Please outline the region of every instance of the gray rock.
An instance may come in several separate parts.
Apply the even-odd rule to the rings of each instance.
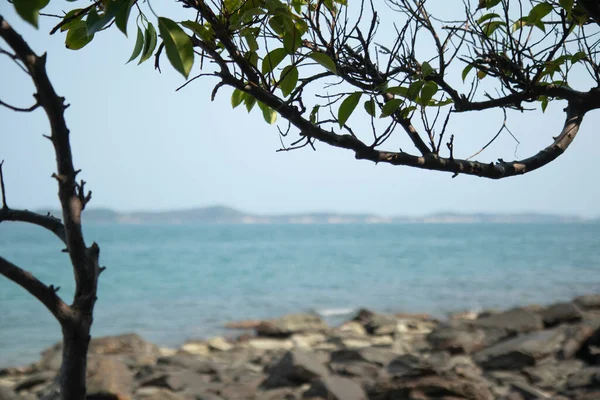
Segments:
[[[308,383],[320,378],[325,377],[329,375],[329,371],[324,365],[320,363],[314,355],[297,350],[293,350],[288,352],[275,364],[267,368],[268,377],[260,386],[266,389],[284,386],[296,386],[304,383]]]
[[[392,334],[396,332],[398,324],[398,320],[394,316],[382,314],[373,314],[370,319],[368,319],[364,325],[365,330],[372,335],[383,335]]]
[[[522,308],[517,308],[469,322],[475,326],[490,329],[488,328],[504,330],[512,334],[517,334],[531,332],[541,330],[544,328],[542,317],[538,314]]]
[[[442,376],[431,375],[421,377],[402,379],[391,379],[378,381],[376,385],[368,388],[369,399],[401,400],[408,399],[430,400],[439,399],[450,399],[489,400],[493,400],[494,396],[488,387],[489,383],[482,381],[478,381],[462,378],[454,375]]]
[[[0,400],[20,400],[21,398],[19,395],[12,390],[7,387],[3,386],[0,386]]]
[[[388,364],[387,371],[390,376],[399,377],[419,376],[440,374],[441,372],[451,368],[450,355],[444,352],[440,352],[429,356],[428,358],[420,357],[415,355],[407,354],[398,356]]]
[[[261,322],[256,328],[256,332],[258,336],[275,337],[288,337],[295,333],[308,332],[319,332],[327,330],[328,328],[324,321],[317,315],[306,313],[301,313],[299,314],[290,314],[271,320]]]
[[[600,309],[600,294],[592,294],[590,295],[586,295],[578,297],[573,300],[575,304],[576,304],[582,308],[587,310],[592,309]]]
[[[486,341],[486,335],[484,329],[471,329],[468,327],[456,327],[443,324],[439,324],[427,337],[427,341],[435,350],[448,351],[453,354],[469,354],[473,352],[481,350],[485,347]]]
[[[585,341],[579,350],[577,351],[576,356],[581,359],[590,364],[595,365],[600,365],[600,328],[597,328]]]
[[[568,378],[567,385],[568,389],[593,388],[600,388],[600,367],[589,367],[579,370]]]
[[[14,387],[13,389],[17,392],[24,390],[29,390],[36,386],[47,383],[53,380],[57,377],[57,373],[51,370],[37,373],[28,376],[23,380],[19,381]]]
[[[526,383],[519,382],[515,382],[511,384],[511,389],[515,392],[520,394],[524,400],[534,400],[553,399],[555,398],[554,393],[550,393],[546,391],[541,390],[533,386]]]
[[[89,398],[117,398],[122,399],[131,398],[133,387],[133,375],[125,364],[115,357],[93,355],[88,358],[87,379],[87,394]]]
[[[377,348],[363,348],[361,349],[343,349],[332,352],[330,360],[333,363],[360,362],[365,362],[379,366],[383,366],[389,363],[395,356],[388,351]]]
[[[600,319],[593,320],[589,320],[573,326],[569,326],[565,328],[566,339],[558,356],[562,359],[570,359],[579,353],[579,356],[584,355],[587,342],[600,327]]]
[[[576,360],[566,360],[560,362],[552,361],[531,367],[527,367],[522,370],[524,374],[532,384],[544,390],[561,391],[566,385],[568,377],[580,370],[584,366],[583,362]]]
[[[307,399],[314,398],[320,398],[330,400],[367,400],[367,395],[361,386],[348,378],[332,375],[314,382],[308,390],[304,393],[303,397]]]
[[[160,388],[143,388],[135,393],[135,398],[139,400],[185,400],[185,397],[166,389]]]
[[[496,345],[481,351],[474,354],[473,360],[485,369],[519,369],[528,366],[534,365],[537,361],[546,357],[552,354],[557,353],[564,338],[564,333],[560,330],[557,329],[538,332],[534,332],[501,342]]]
[[[549,306],[541,312],[542,319],[546,327],[551,327],[565,323],[572,323],[580,321],[583,319],[583,314],[576,304],[568,302],[566,303],[560,303]]]

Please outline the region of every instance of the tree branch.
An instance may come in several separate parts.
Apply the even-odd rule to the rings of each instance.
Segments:
[[[39,300],[56,318],[62,324],[68,322],[72,317],[72,310],[56,293],[57,289],[52,286],[47,286],[37,279],[29,272],[22,269],[1,257],[0,258],[0,273],[22,287]]]
[[[10,209],[6,207],[0,209],[0,222],[5,221],[24,222],[40,226],[54,233],[62,242],[66,244],[66,236],[64,226],[61,221],[61,220],[49,214],[45,215],[40,214],[26,210],[20,210]]]

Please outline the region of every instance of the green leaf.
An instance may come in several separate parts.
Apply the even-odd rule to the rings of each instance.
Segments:
[[[289,96],[295,88],[297,84],[299,75],[298,69],[294,65],[289,65],[284,68],[280,76],[279,86],[281,90],[284,97]]]
[[[255,37],[253,33],[249,31],[245,31],[242,35],[248,45],[249,50],[255,52],[259,47]]]
[[[421,71],[423,75],[423,77],[426,77],[430,75],[435,72],[435,71],[428,62],[423,62],[421,66]]]
[[[485,0],[485,3],[486,9],[490,9],[492,8],[501,2],[501,0]]]
[[[234,89],[234,90],[231,97],[231,104],[234,109],[240,105],[244,100],[245,99],[246,93],[238,89]]]
[[[152,23],[148,23],[148,25],[145,31],[144,40],[144,46],[142,51],[142,55],[138,64],[138,65],[142,63],[151,57],[156,46],[157,42],[157,34],[155,29]]]
[[[473,69],[473,65],[471,64],[469,64],[463,69],[462,74],[462,78],[463,82],[464,82],[469,72]]]
[[[414,106],[410,106],[405,109],[401,110],[400,115],[401,118],[408,118],[410,114],[412,111],[416,110],[416,107]]]
[[[119,4],[115,14],[115,22],[118,28],[121,32],[127,36],[127,25],[131,10],[136,0],[119,0],[115,2]]]
[[[96,10],[96,8],[92,8],[89,12],[86,20],[86,24],[87,32],[88,36],[92,36],[106,25],[113,17],[102,15],[104,16],[99,16]]]
[[[488,75],[487,74],[486,72],[482,70],[478,70],[477,73],[477,78],[480,80],[484,78],[484,77]]]
[[[398,86],[394,86],[396,87],[391,87],[385,90],[386,93],[388,93],[401,96],[407,98],[408,98],[408,90],[410,90],[406,87]]]
[[[261,102],[258,102],[259,107],[262,111],[263,117],[267,123],[272,124],[276,122],[277,117],[277,113],[271,108],[265,104]]]
[[[546,96],[542,96],[538,99],[541,101],[541,108],[544,113],[548,105],[549,101],[548,97]]]
[[[263,60],[262,65],[262,73],[265,75],[269,73],[286,57],[287,53],[284,48],[279,48],[271,51],[267,54]]]
[[[93,35],[89,36],[87,32],[86,23],[82,21],[78,21],[78,24],[73,25],[68,31],[66,36],[65,43],[67,48],[73,50],[78,50],[82,48],[88,44],[93,39]]]
[[[528,19],[529,23],[537,26],[536,23],[539,22],[552,11],[553,8],[552,5],[546,2],[538,4],[532,8],[528,15]]]
[[[315,124],[317,121],[318,113],[320,106],[321,105],[315,105],[311,111],[309,119],[311,123]]]
[[[374,100],[372,99],[365,101],[363,106],[365,110],[370,116],[375,117],[376,113],[376,104]]]
[[[477,20],[477,23],[480,24],[483,22],[496,18],[500,18],[500,16],[498,14],[494,13],[489,13],[484,15]]]
[[[13,4],[19,16],[32,25],[37,28],[38,28],[39,11],[45,7],[49,2],[49,0],[13,0]]]
[[[62,33],[63,32],[68,30],[79,21],[81,21],[83,15],[81,15],[77,17],[62,25],[60,29]],[[70,11],[63,17],[63,21],[67,20],[77,13],[78,12],[82,10],[83,9],[74,9]]]
[[[283,44],[286,51],[290,54],[294,54],[298,48],[302,45],[302,35],[296,28],[290,33],[286,32],[283,37]]]
[[[187,79],[191,70],[194,60],[193,46],[190,38],[177,23],[167,18],[159,17],[159,30],[164,43],[167,56],[173,67]]]
[[[247,111],[250,112],[256,103],[256,98],[249,94],[247,94],[244,99],[244,101]]]
[[[139,56],[142,50],[144,42],[144,39],[143,34],[140,28],[138,26],[137,33],[137,37],[134,49],[130,58],[127,62],[128,63],[130,62]]]
[[[391,115],[397,111],[404,102],[404,100],[400,99],[393,99],[391,100],[390,100],[386,103],[385,104],[382,109],[382,113],[381,117],[386,117]]]
[[[335,64],[333,60],[326,54],[322,52],[313,52],[308,55],[308,57],[309,57],[330,71],[335,74],[337,74],[337,69]]]
[[[409,87],[407,94],[407,98],[410,100],[415,101],[417,100],[422,88],[425,83],[425,82],[420,80],[412,83]]]
[[[202,25],[196,22],[192,21],[183,21],[181,25],[191,30],[196,34],[199,38],[208,43],[212,43],[214,40],[214,33],[208,26]]]
[[[491,21],[486,23],[481,26],[483,33],[488,37],[490,37],[499,27],[507,25],[504,22],[500,21]]]
[[[346,122],[358,104],[360,99],[362,95],[362,92],[356,92],[351,94],[342,102],[338,111],[338,122],[340,127],[343,127]]]
[[[432,98],[437,92],[438,90],[438,86],[435,82],[429,81],[427,81],[423,86],[421,90],[421,105],[426,106]]]

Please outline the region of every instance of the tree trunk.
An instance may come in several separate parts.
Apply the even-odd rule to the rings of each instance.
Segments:
[[[86,396],[86,383],[87,355],[90,339],[90,329],[91,325],[78,321],[72,326],[63,326],[62,330],[63,334],[63,347],[62,362],[59,381],[62,400],[84,400]]]

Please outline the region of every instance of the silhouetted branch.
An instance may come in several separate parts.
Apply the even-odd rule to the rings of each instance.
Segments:
[[[39,300],[56,318],[61,324],[66,323],[71,320],[73,316],[73,312],[69,306],[56,294],[57,289],[52,286],[48,287],[36,278],[29,272],[22,269],[0,256],[0,273],[22,287]]]

